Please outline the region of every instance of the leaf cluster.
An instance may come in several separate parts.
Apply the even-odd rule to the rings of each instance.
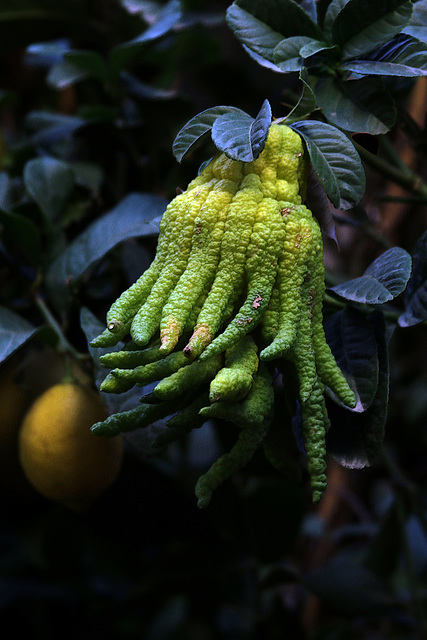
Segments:
[[[90,10],[81,3],[63,3],[61,11],[49,0],[34,6],[32,2],[6,3],[0,10],[0,34],[6,35],[8,27],[16,25],[19,34],[14,45],[26,47],[20,53],[23,72],[33,79],[34,87],[30,92],[28,104],[23,105],[19,86],[1,94],[0,108],[5,119],[16,119],[17,134],[7,127],[2,128],[0,136],[0,195],[1,255],[5,264],[1,279],[9,282],[0,293],[1,326],[0,363],[30,343],[47,341],[90,366],[79,317],[82,298],[86,296],[91,306],[102,306],[108,298],[115,297],[151,260],[161,217],[170,197],[168,177],[173,160],[165,126],[163,142],[151,124],[154,114],[168,122],[171,131],[177,131],[175,121],[184,105],[183,95],[168,87],[171,78],[163,72],[163,56],[180,45],[179,36],[199,24],[208,30],[223,19],[219,14],[185,11],[178,0],[165,3],[139,3],[119,2],[111,15]],[[62,37],[35,42],[36,35],[50,35],[52,22]],[[35,19],[33,31],[27,32],[27,20]],[[90,280],[96,271],[99,278]]]
[[[281,74],[299,73],[311,98],[308,113],[319,107],[328,123],[350,132],[363,132],[375,135],[383,134],[390,130],[396,120],[396,106],[389,78],[413,78],[427,75],[427,30],[425,24],[427,4],[424,0],[414,3],[407,0],[389,0],[382,2],[371,2],[367,0],[334,0],[317,4],[314,0],[305,2],[268,0],[262,3],[251,0],[236,0],[227,11],[227,23],[246,50],[260,64]]]

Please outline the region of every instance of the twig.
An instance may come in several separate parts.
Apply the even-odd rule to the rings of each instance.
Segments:
[[[53,329],[56,334],[58,339],[59,349],[61,352],[70,354],[74,357],[79,360],[86,358],[86,356],[78,352],[65,336],[60,326],[54,317],[42,298],[37,291],[33,291],[32,294],[34,301],[39,310],[49,326]]]

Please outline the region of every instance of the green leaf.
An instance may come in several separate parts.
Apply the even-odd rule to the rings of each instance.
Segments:
[[[390,94],[379,81],[372,78],[364,78],[341,83],[334,78],[321,78],[314,87],[317,99],[317,103],[329,121],[342,129],[353,132],[363,132],[375,135],[380,135],[389,131],[394,124],[396,116],[396,110],[394,102]]]
[[[332,40],[342,48],[343,57],[347,59],[362,55],[379,47],[399,33],[409,20],[413,9],[412,3],[407,0],[382,0],[382,2],[372,2],[372,0],[350,0],[340,12],[333,23],[332,32]]]
[[[56,40],[47,42],[34,43],[28,46],[25,51],[25,60],[27,64],[34,66],[45,67],[49,68],[55,64],[62,61],[64,53],[69,50],[70,45],[68,40]]]
[[[64,60],[52,66],[47,76],[46,80],[49,87],[60,90],[73,85],[88,77],[88,73],[84,71],[80,68],[68,61]]]
[[[5,360],[32,338],[37,336],[52,339],[55,335],[52,329],[46,326],[40,327],[35,327],[25,319],[19,315],[4,306],[0,306],[0,362]]]
[[[41,249],[40,234],[38,229],[34,222],[29,218],[19,214],[11,212],[7,212],[0,209],[0,222],[7,247],[14,247],[14,252],[18,251],[22,251],[33,264],[38,264],[41,253]]]
[[[334,23],[337,17],[342,10],[349,1],[350,0],[332,0],[329,5],[326,12],[324,20],[324,32],[327,37],[332,41],[332,32]]]
[[[305,36],[318,40],[322,40],[322,32],[318,26],[300,6],[292,0],[265,0],[261,2],[254,0],[236,0],[227,10],[226,17],[227,23],[241,43],[268,60],[273,63],[273,50],[283,39],[294,36]]]
[[[403,248],[395,247],[386,251],[371,264],[362,276],[351,280],[331,288],[337,295],[351,301],[363,304],[382,304],[389,302],[402,293],[405,289],[411,274],[412,262],[411,257]]]
[[[352,143],[345,134],[334,127],[322,122],[308,120],[290,124],[292,128],[304,138],[314,170],[334,207],[345,209],[350,208],[361,199],[365,191],[366,181],[364,169],[361,160]]]
[[[327,401],[327,408],[331,426],[326,436],[327,452],[341,465],[352,469],[370,466],[379,455],[384,437],[384,430],[387,414],[389,391],[389,366],[387,336],[387,331],[382,313],[376,310],[363,320],[373,328],[377,347],[378,367],[378,382],[375,395],[369,407],[361,413],[343,408],[336,403]]]
[[[115,46],[111,51],[109,56],[111,67],[116,74],[124,69],[134,55],[145,48],[147,44],[165,36],[174,28],[182,16],[182,12],[180,0],[170,0],[166,4],[161,7],[157,14],[156,19],[143,33],[133,40]]]
[[[151,22],[156,16],[158,9],[158,3],[153,0],[119,0],[124,9],[132,15],[138,15],[147,22]]]
[[[108,78],[108,69],[106,63],[100,54],[97,51],[71,50],[64,48],[60,59],[51,68],[47,77],[47,82],[49,86],[58,89],[62,89],[72,85],[88,77],[92,77],[102,82],[106,82]],[[45,53],[45,47],[40,48],[40,44],[35,52],[39,55]],[[34,49],[30,47],[28,51],[34,53]]]
[[[316,97],[311,87],[308,82],[308,75],[307,70],[303,67],[300,72],[299,77],[303,86],[302,92],[298,102],[284,119],[285,124],[289,124],[295,122],[305,117],[313,112],[316,108]]]
[[[31,135],[31,140],[34,145],[50,146],[63,139],[71,135],[79,129],[87,124],[85,120],[76,116],[71,116],[43,111],[30,111],[25,120],[26,126],[36,132]]]
[[[4,210],[5,212],[12,213],[13,208],[16,203],[15,182],[9,175],[7,172],[3,171],[4,172],[0,172],[0,208]]]
[[[398,324],[402,327],[408,327],[416,325],[427,320],[427,230],[417,242],[413,254],[413,271],[406,290],[405,299],[405,310],[398,320]]]
[[[373,328],[364,315],[353,309],[347,308],[328,317],[325,323],[325,334],[329,345],[339,366],[345,374],[351,387],[357,395],[357,405],[352,411],[359,413],[367,410],[371,405],[377,392],[379,371],[376,339]],[[340,406],[344,406],[330,390],[329,393]]]
[[[114,248],[119,244],[130,238],[154,236],[158,234],[160,218],[166,207],[167,203],[163,198],[154,195],[133,193],[124,198],[114,209],[93,223],[70,244],[63,253],[56,258],[49,268],[46,277],[46,283],[54,304],[59,308],[63,308],[66,304],[68,296],[68,287],[77,284],[81,278]]]
[[[123,71],[120,75],[120,80],[125,90],[126,91],[136,97],[143,100],[170,100],[178,95],[178,91],[164,89],[152,86],[142,82],[130,73]]]
[[[316,0],[297,0],[297,2],[301,7],[309,16],[314,23],[317,23],[317,11]]]
[[[269,102],[265,100],[256,118],[253,118],[247,114],[229,113],[224,114],[215,120],[212,127],[212,137],[213,141],[219,150],[224,152],[230,158],[244,162],[250,162],[256,159],[260,154],[264,147],[268,134],[271,123],[272,114]]]
[[[207,109],[190,119],[178,133],[173,143],[173,154],[179,163],[183,157],[196,142],[200,140],[205,134],[211,130],[214,123],[217,118],[226,113],[234,113],[247,115],[243,111],[234,107],[226,106],[218,106]]]
[[[410,36],[400,35],[363,60],[355,60],[346,62],[341,65],[341,69],[345,70],[349,70],[362,75],[377,75],[407,77],[422,76],[427,75],[427,48],[425,44],[416,40]]]
[[[310,165],[307,180],[307,184],[306,205],[317,219],[324,234],[333,240],[338,245],[334,220],[332,213],[332,206],[313,169]]]
[[[75,179],[75,183],[86,188],[96,195],[98,193],[104,178],[103,172],[100,166],[87,162],[69,162],[68,165],[73,172]]]
[[[303,59],[300,53],[301,49],[308,44],[313,42],[317,42],[305,36],[295,36],[280,41],[273,51],[273,62],[282,72],[286,73],[299,71],[303,65]]]
[[[263,67],[271,70],[277,73],[282,73],[282,71],[272,62],[254,51],[245,45],[243,44],[243,48],[250,57],[258,64]]]
[[[235,2],[227,9],[226,16],[226,21],[236,37],[244,46],[263,58],[271,62],[273,61],[273,52],[275,48],[283,38],[283,35],[271,27],[262,20],[256,17],[236,4]],[[274,25],[274,20],[270,21]]]
[[[75,66],[87,74],[103,83],[108,80],[108,68],[105,60],[97,51],[87,50],[72,50],[64,53],[64,58]]]
[[[300,52],[301,56],[306,59],[322,51],[327,50],[337,49],[336,45],[331,45],[323,41],[315,40],[310,38],[310,41],[306,44],[301,47]]]
[[[43,158],[36,158],[27,162],[24,168],[23,177],[25,186],[28,192],[40,208],[48,220],[55,221],[62,212],[65,204],[74,186],[74,174],[67,164],[59,160],[52,158],[45,157]]]
[[[415,4],[411,19],[401,32],[412,36],[425,43],[427,43],[427,0],[418,0]]]
[[[406,77],[411,78],[415,76],[427,76],[427,70],[420,67],[412,67],[407,65],[401,64],[387,63],[371,61],[353,61],[340,66],[341,69],[351,71],[360,75],[369,76],[387,76]],[[422,64],[427,67],[427,64],[423,62]]]

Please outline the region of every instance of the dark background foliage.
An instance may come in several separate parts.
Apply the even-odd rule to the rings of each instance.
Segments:
[[[328,490],[319,506],[313,508],[302,457],[292,440],[288,447],[304,470],[289,462],[284,476],[268,466],[260,453],[248,467],[218,490],[208,510],[198,511],[193,493],[195,479],[235,437],[227,428],[198,430],[160,459],[151,454],[145,432],[127,439],[125,463],[118,481],[85,513],[77,514],[39,497],[12,466],[14,452],[0,452],[0,615],[1,629],[30,634],[35,639],[91,637],[143,639],[286,638],[324,640],[361,638],[420,639],[426,636],[427,542],[427,391],[425,323],[410,327],[413,310],[398,324],[426,278],[426,242],[417,243],[426,229],[426,77],[395,79],[388,87],[396,102],[396,121],[386,135],[353,134],[367,173],[367,191],[362,201],[345,212],[329,207],[329,237],[325,237],[325,261],[330,292],[326,315],[332,337],[338,325],[359,336],[376,336],[378,386],[370,414],[344,416],[333,402],[334,428],[329,435]],[[177,163],[172,152],[173,141],[184,124],[197,113],[217,105],[232,105],[255,117],[266,98],[276,119],[286,116],[299,99],[302,85],[297,73],[282,75],[258,64],[243,48],[225,21],[226,0],[192,0],[166,5],[135,0],[3,0],[0,9],[0,165],[0,343],[2,361],[12,358],[32,398],[60,378],[67,353],[91,381],[98,376],[88,352],[86,336],[95,335],[111,302],[145,269],[154,254],[159,217],[178,188],[184,188],[215,148],[209,139]],[[361,277],[372,262],[393,246],[413,256],[413,283],[380,311],[364,316],[364,299],[344,310],[349,280]],[[370,452],[366,437],[377,423],[383,425],[386,359],[390,364],[390,392],[384,442],[367,468],[347,468],[350,444],[357,460]],[[323,14],[328,1],[317,4]]]

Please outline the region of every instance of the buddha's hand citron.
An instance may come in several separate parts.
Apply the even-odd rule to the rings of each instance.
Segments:
[[[218,460],[196,486],[200,506],[206,506],[214,489],[251,458],[268,434],[274,411],[274,373],[285,360],[290,361],[297,377],[298,396],[303,424],[302,429],[314,500],[319,500],[326,486],[325,465],[325,432],[329,424],[322,390],[327,385],[348,408],[355,406],[355,395],[337,364],[325,338],[322,308],[325,291],[322,238],[319,223],[304,204],[308,164],[306,151],[299,135],[288,126],[272,124],[264,149],[255,161],[244,163],[218,153],[184,191],[170,203],[162,219],[156,256],[151,266],[132,287],[123,293],[107,313],[107,329],[92,342],[92,346],[104,347],[116,344],[130,332],[132,349],[102,356],[102,364],[113,368],[100,387],[106,392],[120,393],[132,387],[158,381],[154,391],[143,399],[147,407],[128,411],[121,420],[117,415],[97,425],[94,431],[100,434],[147,426],[152,410],[149,406],[153,401],[162,405],[155,411],[167,415],[177,413],[173,419],[179,423],[184,415],[198,428],[203,418],[231,421],[243,430],[233,450]],[[265,387],[269,401],[258,400],[259,391]],[[173,403],[185,397],[188,410]],[[207,398],[207,405],[200,407],[199,398]],[[284,430],[290,421],[283,420]]]

